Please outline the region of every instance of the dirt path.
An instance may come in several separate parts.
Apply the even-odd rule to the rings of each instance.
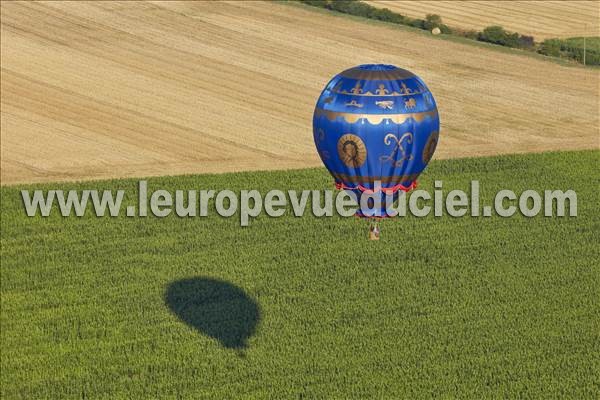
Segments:
[[[314,104],[324,84],[336,73],[355,64],[378,62],[391,63],[414,71],[425,80],[439,102],[442,125],[441,142],[435,157],[441,158],[564,149],[599,148],[598,116],[600,71],[559,65],[531,58],[435,39],[424,35],[279,4],[254,2],[214,3],[205,2],[161,3],[123,2],[82,3],[50,2],[42,3],[2,2],[1,95],[1,184],[248,170],[294,168],[321,165],[312,142],[311,120]]]

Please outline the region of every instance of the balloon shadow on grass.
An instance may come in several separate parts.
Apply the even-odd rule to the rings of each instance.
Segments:
[[[247,340],[253,335],[260,320],[260,309],[258,304],[240,288],[230,283],[220,280],[203,277],[197,277],[175,281],[168,285],[165,295],[165,301],[169,308],[183,321],[203,334],[218,340],[223,347],[238,350],[242,350],[248,347]]]

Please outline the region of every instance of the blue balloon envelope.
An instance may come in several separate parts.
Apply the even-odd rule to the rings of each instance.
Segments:
[[[321,159],[333,177],[337,188],[347,190],[354,194],[359,202],[362,196],[369,196],[371,205],[370,209],[359,211],[357,215],[368,217],[387,217],[386,207],[389,201],[396,199],[399,191],[408,191],[416,186],[417,179],[433,156],[439,137],[439,116],[434,98],[423,81],[411,72],[391,65],[367,64],[348,69],[335,76],[326,86],[317,102],[313,118],[314,141]]]

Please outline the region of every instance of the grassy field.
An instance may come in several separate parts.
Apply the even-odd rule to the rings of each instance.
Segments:
[[[575,189],[578,195],[578,218],[407,218],[382,222],[382,241],[366,241],[366,222],[350,218],[256,218],[248,228],[239,228],[237,218],[223,219],[213,215],[206,218],[99,218],[25,217],[18,187],[1,187],[1,241],[1,393],[3,399],[80,398],[409,398],[439,396],[469,398],[499,397],[592,398],[600,397],[600,226],[598,180],[599,151],[587,151],[434,161],[421,180],[421,187],[432,189],[434,179],[444,180],[444,189],[468,188],[471,178],[481,181],[483,204],[488,204],[498,189]],[[150,188],[177,189],[330,189],[330,176],[321,168],[307,170],[152,178]],[[133,199],[137,184],[133,179],[58,185],[64,189],[126,189]]]
[[[468,30],[472,29],[481,30],[487,26],[494,25],[501,25],[510,31],[514,31],[527,35],[532,35],[538,40],[557,37],[563,38],[575,36],[587,36],[600,35],[600,4],[596,1],[500,1],[472,1],[439,0],[429,1],[387,0],[366,1],[376,6],[392,10],[414,18],[422,18],[429,14],[439,14],[447,25]]]
[[[600,70],[559,65],[525,52],[459,39],[439,39],[424,31],[342,17],[312,7],[264,2],[2,2],[1,7],[1,139],[0,176],[2,184],[62,181],[274,169],[315,167],[321,165],[312,140],[311,123],[315,102],[325,84],[334,75],[354,65],[366,63],[390,63],[413,71],[425,80],[438,102],[445,145],[436,152],[438,158],[597,148]]]

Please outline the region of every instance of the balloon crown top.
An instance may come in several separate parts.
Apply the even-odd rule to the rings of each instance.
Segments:
[[[387,71],[399,69],[396,66],[388,64],[364,64],[358,66],[359,69],[369,71]]]

